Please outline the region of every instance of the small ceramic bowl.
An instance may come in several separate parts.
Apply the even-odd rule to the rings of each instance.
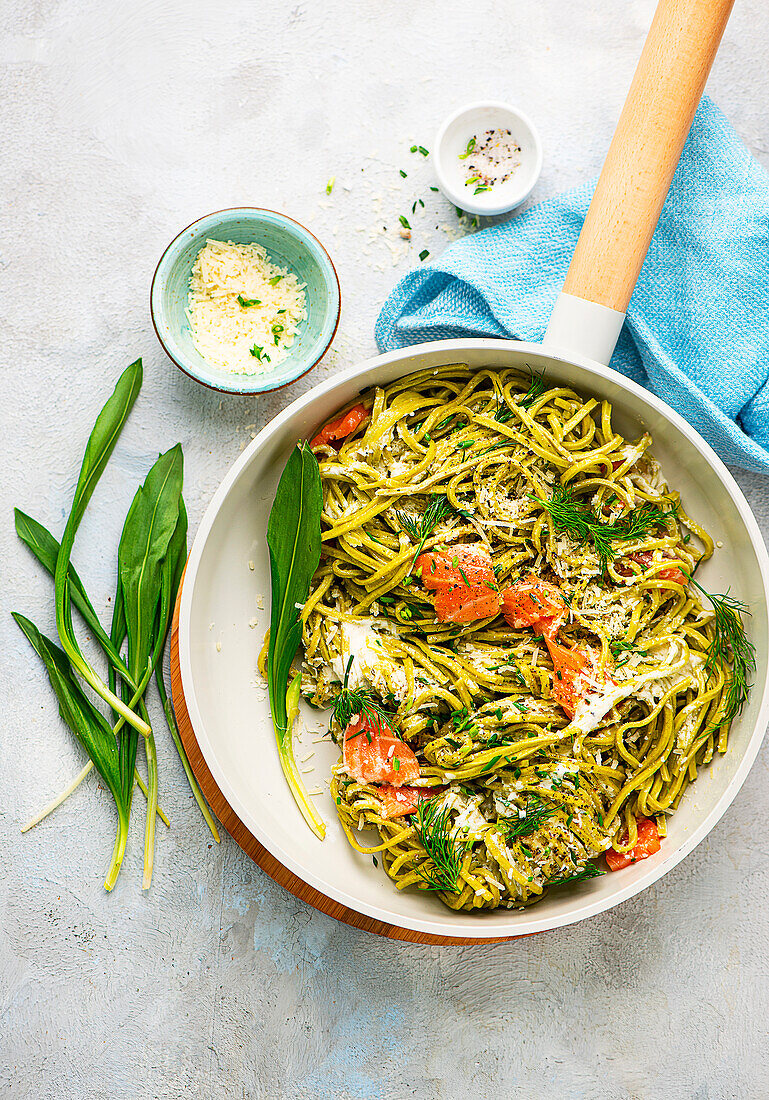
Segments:
[[[542,165],[542,147],[534,126],[525,114],[512,106],[499,101],[482,101],[462,108],[447,118],[439,130],[434,143],[433,162],[441,191],[457,206],[466,212],[490,216],[505,213],[520,205],[530,194],[540,174]],[[474,194],[474,185],[467,185],[469,158],[463,158],[472,137],[478,142],[489,130],[510,130],[510,137],[520,149],[518,156],[519,164],[507,180],[494,185],[490,190]]]
[[[233,394],[256,394],[275,390],[295,381],[314,367],[330,346],[337,328],[340,310],[340,288],[335,268],[327,252],[314,235],[299,223],[280,213],[260,208],[244,207],[218,211],[195,221],[174,238],[161,257],[152,282],[150,298],[151,315],[157,335],[166,353],[183,372],[210,388]],[[256,243],[265,248],[272,262],[293,271],[305,287],[307,317],[301,324],[286,358],[267,374],[244,375],[228,372],[211,365],[198,352],[193,343],[186,314],[191,269],[198,253],[208,238],[241,244]]]

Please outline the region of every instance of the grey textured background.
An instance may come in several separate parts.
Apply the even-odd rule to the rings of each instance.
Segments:
[[[641,896],[583,925],[501,946],[439,949],[397,945],[338,925],[280,890],[228,841],[212,849],[168,740],[160,735],[161,796],[174,828],[159,830],[154,885],[146,896],[140,890],[141,837],[136,827],[117,890],[107,897],[100,886],[112,842],[113,812],[90,780],[55,816],[23,838],[18,825],[76,773],[83,760],[59,721],[43,675],[7,614],[17,606],[51,629],[50,590],[12,533],[11,507],[18,502],[61,531],[88,428],[120,369],[141,354],[147,367],[144,391],[81,530],[75,558],[99,607],[108,607],[119,526],[139,477],[160,448],[182,439],[187,463],[186,493],[193,529],[214,489],[252,431],[321,375],[373,352],[372,325],[380,303],[422,246],[439,252],[457,222],[448,204],[429,191],[430,165],[407,152],[413,141],[429,145],[440,119],[462,101],[487,95],[520,102],[541,127],[546,162],[535,200],[591,175],[599,166],[654,7],[650,0],[417,1],[273,0],[3,0],[0,48],[0,307],[2,314],[0,552],[4,575],[0,600],[0,1095],[28,1100],[289,1098],[395,1100],[405,1097],[712,1098],[769,1096],[767,950],[766,749],[722,822],[687,861]],[[162,248],[181,227],[207,211],[245,202],[281,209],[310,225],[333,252],[343,287],[342,321],[334,351],[314,376],[267,400],[220,399],[180,375],[157,346],[147,311],[149,281]],[[764,0],[739,0],[708,89],[759,158],[769,165],[769,17]],[[391,226],[419,194],[427,197],[409,256]],[[765,530],[769,529],[769,483],[737,473]]]

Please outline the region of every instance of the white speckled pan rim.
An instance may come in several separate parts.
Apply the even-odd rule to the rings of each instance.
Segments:
[[[644,870],[644,863],[633,868],[633,878],[623,887],[620,879],[609,900],[575,892],[566,911],[558,915],[537,917],[537,906],[522,911],[510,910],[510,919],[484,922],[484,913],[469,914],[449,912],[440,919],[407,916],[361,900],[342,888],[319,877],[311,866],[303,866],[269,835],[234,790],[210,740],[197,698],[191,662],[191,616],[195,593],[195,580],[204,546],[227,495],[258,452],[281,431],[284,424],[300,411],[307,410],[336,388],[372,370],[380,370],[401,360],[410,362],[405,374],[419,368],[419,355],[440,352],[447,362],[461,361],[467,351],[498,351],[505,348],[532,356],[540,355],[566,367],[573,366],[628,393],[642,409],[647,408],[674,426],[699,453],[732,498],[756,558],[764,601],[769,605],[769,556],[747,501],[723,462],[688,423],[651,393],[607,367],[585,359],[568,358],[544,351],[540,345],[519,342],[479,339],[432,342],[379,356],[325,381],[295,401],[264,428],[234,464],[218,488],[202,520],[190,553],[180,606],[179,629],[179,652],[182,683],[192,726],[209,769],[233,810],[258,840],[293,873],[326,896],[358,912],[389,924],[438,936],[473,939],[490,939],[528,935],[572,924],[609,909],[642,891],[677,865],[712,830],[737,795],[758,753],[769,719],[769,682],[767,653],[759,654],[759,671],[764,664],[762,696],[754,726],[736,770],[718,801],[682,844]],[[297,812],[296,829],[307,829]],[[762,690],[758,676],[753,691]]]

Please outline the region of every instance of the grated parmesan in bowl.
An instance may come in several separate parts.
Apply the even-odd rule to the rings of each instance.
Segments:
[[[272,263],[265,249],[256,243],[243,244],[208,239],[196,258],[191,271],[186,312],[194,345],[202,357],[214,366],[235,374],[266,374],[287,357],[298,327],[306,317],[304,286],[293,272]]]
[[[316,237],[301,224],[279,212],[255,207],[238,207],[207,214],[180,232],[163,252],[151,284],[150,305],[155,332],[168,355],[182,371],[200,383],[223,392],[246,395],[269,392],[293,382],[309,371],[322,358],[334,337],[340,313],[339,281],[330,257]]]

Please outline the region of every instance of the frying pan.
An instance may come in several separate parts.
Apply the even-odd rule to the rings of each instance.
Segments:
[[[769,558],[748,505],[728,470],[698,433],[663,402],[607,366],[732,4],[732,0],[661,0],[561,293],[542,345],[508,340],[471,339],[433,342],[373,358],[326,380],[289,406],[258,435],[228,473],[209,506],[193,544],[179,606],[179,669],[183,697],[205,764],[240,821],[281,864],[328,899],[397,928],[457,941],[517,936],[569,924],[614,906],[666,874],[708,834],[737,794],[758,751],[769,716],[768,664],[769,660]],[[316,803],[329,828],[324,842],[308,831],[285,783],[277,760],[266,693],[253,669],[269,611],[269,570],[265,531],[278,477],[293,446],[369,385],[387,383],[410,372],[456,362],[475,367],[545,369],[548,379],[612,402],[617,430],[630,437],[648,429],[669,483],[681,491],[687,509],[723,546],[701,572],[710,591],[730,590],[751,608],[750,630],[757,654],[757,675],[748,703],[731,730],[728,752],[703,770],[670,820],[669,833],[658,854],[623,871],[550,895],[532,909],[454,914],[428,893],[396,890],[391,881],[346,843],[326,787]],[[315,753],[308,786],[325,781],[338,751],[328,743],[307,746]]]

